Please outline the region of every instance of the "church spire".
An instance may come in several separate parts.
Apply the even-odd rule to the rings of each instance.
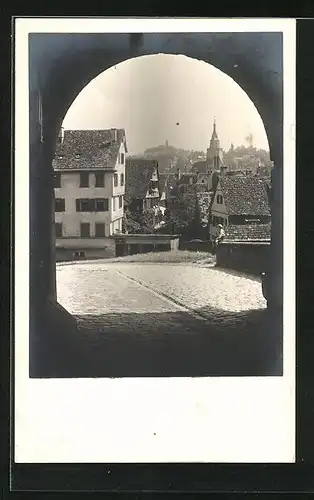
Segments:
[[[213,129],[211,138],[210,143],[212,146],[215,145],[219,148],[219,140],[216,128],[216,119],[214,116],[213,125]]]
[[[220,143],[217,132],[216,127],[216,119],[214,116],[213,125],[213,129],[209,147],[207,150],[207,164],[211,169],[218,170],[223,163],[222,155],[222,151],[220,147]]]
[[[216,129],[216,119],[214,116],[213,125],[212,140],[215,139],[216,139],[217,141],[218,137]]]

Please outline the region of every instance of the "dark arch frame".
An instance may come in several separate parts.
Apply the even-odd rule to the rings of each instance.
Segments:
[[[62,332],[76,331],[76,321],[57,303],[56,296],[53,223],[54,218],[53,201],[52,160],[58,131],[68,108],[83,88],[103,71],[125,60],[143,55],[163,53],[170,54],[179,54],[204,61],[218,68],[232,78],[245,91],[256,107],[263,121],[269,144],[271,158],[275,165],[272,181],[272,223],[271,260],[269,270],[270,287],[269,306],[282,308],[283,294],[283,205],[282,201],[283,143],[283,38],[281,32],[238,32],[232,33],[151,33],[129,34],[125,33],[49,34],[33,33],[29,35],[30,143],[30,227],[31,231],[30,246],[30,359],[31,373],[37,373],[36,362],[40,357],[38,348],[51,351],[51,347],[65,338]]]

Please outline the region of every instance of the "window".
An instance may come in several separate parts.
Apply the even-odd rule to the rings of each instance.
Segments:
[[[84,199],[76,199],[76,211],[79,212],[90,212],[92,207],[90,202],[94,200]]]
[[[120,185],[123,186],[124,186],[124,174],[122,173],[120,177]]]
[[[119,196],[119,208],[121,209],[123,206],[123,196]]]
[[[65,199],[61,198],[56,198],[55,201],[55,212],[64,212],[65,210]]]
[[[108,199],[76,199],[76,211],[79,212],[102,212],[107,211],[109,210],[109,206]]]
[[[95,226],[95,237],[105,237],[105,224],[103,223],[96,223]]]
[[[85,252],[81,251],[77,251],[73,253],[74,257],[80,257],[85,258]]]
[[[105,179],[104,172],[96,172],[95,175],[95,187],[104,187],[105,185]]]
[[[54,187],[57,188],[61,188],[61,174],[59,173],[55,173],[54,176]]]
[[[121,153],[120,162],[122,164],[124,164],[124,153]]]
[[[258,224],[262,222],[260,221],[262,220],[253,218],[247,219],[246,217],[245,222],[245,223],[256,224]]]
[[[94,210],[92,211],[99,212],[104,212],[109,210],[109,206],[108,199],[96,199],[90,201],[94,201]]]
[[[115,173],[114,176],[114,186],[117,187],[118,185],[118,174]]]
[[[112,200],[112,208],[114,212],[116,209],[116,197],[113,197]]]
[[[82,238],[90,237],[90,223],[81,223],[80,226],[80,233]]]
[[[217,204],[221,204],[223,203],[223,199],[222,195],[218,194],[217,195]]]
[[[55,223],[55,234],[56,238],[58,238],[62,237],[63,233],[62,235],[62,223]]]
[[[80,187],[89,187],[89,172],[81,172],[80,175]]]

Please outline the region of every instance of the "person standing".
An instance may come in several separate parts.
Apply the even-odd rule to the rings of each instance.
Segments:
[[[214,241],[214,246],[213,251],[214,249],[214,255],[216,252],[217,246],[222,242],[225,236],[225,232],[222,225],[220,224],[218,224],[217,227],[217,233],[216,237]]]

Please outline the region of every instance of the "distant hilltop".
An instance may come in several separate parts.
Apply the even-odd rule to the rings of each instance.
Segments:
[[[158,161],[160,173],[169,172],[174,172],[178,167],[183,170],[189,170],[194,162],[206,159],[206,153],[203,151],[187,150],[169,145],[167,141],[164,145],[153,146],[146,149],[142,154],[130,155],[131,158],[141,158],[154,159]],[[249,159],[249,163],[257,161],[266,166],[271,166],[270,156],[268,151],[250,146],[241,145],[236,147],[232,144],[228,151],[223,151],[223,158],[226,165],[234,165],[237,163],[242,163],[241,159],[245,160],[245,164]]]

